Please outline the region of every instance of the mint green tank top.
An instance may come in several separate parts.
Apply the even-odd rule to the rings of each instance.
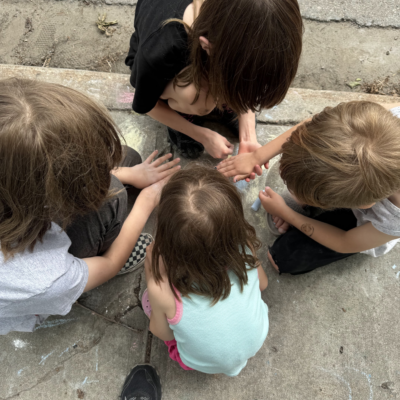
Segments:
[[[180,356],[184,364],[195,370],[210,374],[223,373],[229,376],[236,376],[247,365],[247,360],[255,355],[262,346],[267,336],[269,327],[267,304],[262,300],[257,269],[248,270],[248,282],[241,293],[238,279],[232,271],[228,271],[232,286],[230,295],[227,299],[221,300],[212,306],[210,299],[203,296],[191,294],[189,298],[181,296],[181,303],[176,299],[176,314],[174,318],[168,320],[170,328],[173,330]]]

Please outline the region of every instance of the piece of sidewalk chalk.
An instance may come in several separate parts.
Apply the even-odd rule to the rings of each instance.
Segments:
[[[242,181],[239,181],[233,184],[237,187],[237,189],[242,192],[247,189],[248,184],[249,183],[244,180],[240,180]]]
[[[251,209],[257,212],[259,209],[261,205],[261,201],[258,197],[251,207]]]

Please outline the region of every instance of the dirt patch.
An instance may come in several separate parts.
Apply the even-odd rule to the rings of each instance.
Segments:
[[[362,91],[371,94],[387,95],[399,97],[400,95],[400,81],[394,82],[393,81],[390,76],[385,77],[377,79],[371,82],[366,82],[362,83],[360,87]]]

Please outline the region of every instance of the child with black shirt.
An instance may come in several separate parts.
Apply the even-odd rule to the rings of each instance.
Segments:
[[[126,64],[131,68],[131,83],[136,89],[133,104],[133,111],[146,114],[168,126],[169,138],[184,157],[197,158],[204,149],[215,158],[225,158],[233,152],[233,147],[222,135],[201,126],[204,119],[197,117],[213,112],[240,137],[239,153],[246,153],[259,147],[255,130],[255,111],[260,108],[270,108],[282,101],[296,73],[301,52],[303,26],[297,0],[275,0],[267,1],[245,0],[188,0],[138,0],[135,17],[135,31],[132,36]]]

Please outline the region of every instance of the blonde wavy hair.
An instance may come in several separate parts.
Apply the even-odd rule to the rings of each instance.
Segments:
[[[284,145],[280,165],[280,173],[288,188],[300,201],[306,204],[327,209],[340,208],[356,208],[372,204],[388,197],[400,189],[400,120],[379,104],[365,101],[354,101],[340,104],[333,108],[328,107],[313,117],[311,121],[300,125]]]

